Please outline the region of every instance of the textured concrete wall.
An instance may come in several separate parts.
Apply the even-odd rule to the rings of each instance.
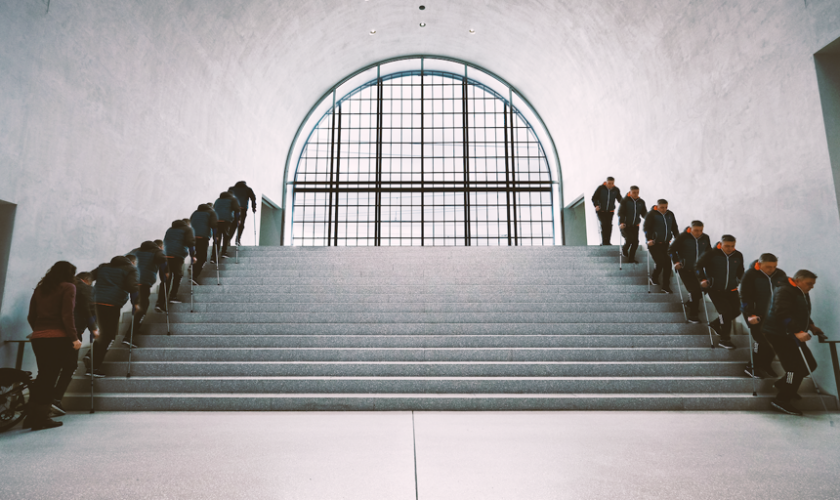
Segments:
[[[182,0],[106,3],[89,0],[55,0],[48,15],[41,0],[0,0],[0,136],[1,198],[19,205],[1,324],[3,339],[24,334],[23,310],[30,289],[51,262],[64,257],[87,268],[162,232],[174,216],[181,216],[242,177],[277,201],[285,155],[298,124],[320,95],[341,78],[369,63],[401,55],[426,53],[462,58],[497,73],[519,89],[538,110],[556,140],[563,168],[566,200],[590,193],[605,175],[615,175],[621,188],[638,183],[646,200],[667,197],[681,224],[700,217],[714,238],[725,232],[736,234],[748,259],[766,250],[778,253],[784,270],[810,267],[822,277],[814,294],[817,319],[834,331],[840,321],[831,304],[840,291],[840,273],[825,264],[825,251],[840,245],[840,226],[812,54],[840,35],[840,8],[835,0],[646,1],[594,0],[547,1],[427,0],[421,13],[416,2],[397,0],[346,1]],[[590,242],[598,232],[593,221],[589,223]]]

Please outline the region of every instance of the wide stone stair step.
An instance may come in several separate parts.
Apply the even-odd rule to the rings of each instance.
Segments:
[[[755,380],[758,396],[753,396],[753,382],[743,372],[749,357],[746,335],[734,335],[735,351],[711,348],[708,326],[686,323],[679,295],[663,294],[646,284],[646,252],[638,252],[639,264],[626,264],[619,270],[618,247],[405,247],[375,248],[244,247],[227,252],[232,257],[206,266],[195,287],[185,277],[177,297],[185,302],[171,305],[169,316],[149,311],[134,339],[139,347],[130,351],[117,340],[102,367],[107,377],[93,380],[97,410],[748,410],[768,410],[773,380]],[[89,409],[91,380],[78,371],[65,398],[65,409]],[[811,411],[822,408],[811,381],[803,381],[801,408]],[[124,314],[121,331],[126,331],[131,315]],[[835,409],[835,398],[823,397],[824,402]]]

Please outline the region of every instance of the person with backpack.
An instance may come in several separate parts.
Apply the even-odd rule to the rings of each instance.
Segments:
[[[93,360],[86,356],[85,363],[88,375],[99,377],[105,376],[99,369],[110,346],[118,334],[120,314],[122,307],[130,300],[133,307],[131,312],[136,313],[139,308],[137,304],[138,288],[138,282],[137,269],[129,256],[118,255],[112,258],[109,263],[102,264],[91,272],[91,277],[95,282],[94,291],[96,314],[100,329],[100,334],[93,346]]]
[[[744,262],[743,255],[735,249],[736,243],[735,237],[727,234],[722,236],[720,242],[712,249],[706,252],[701,256],[696,265],[696,273],[701,286],[709,295],[718,313],[718,318],[709,325],[719,336],[718,346],[729,350],[735,349],[735,345],[731,342],[731,330],[733,321],[741,314],[741,307],[738,289],[741,279],[744,274]]]
[[[247,216],[248,204],[250,199],[252,210],[255,217],[256,209],[256,198],[253,190],[249,187],[247,185],[245,181],[239,181],[228,190],[236,199],[240,207],[240,211],[236,236],[235,243],[237,246],[241,246],[241,236],[245,226],[245,221]]]
[[[688,321],[692,323],[699,323],[699,309],[703,293],[695,272],[695,268],[700,256],[711,249],[711,243],[708,235],[703,233],[704,225],[700,220],[694,220],[690,226],[677,236],[670,246],[670,253],[672,262],[689,294],[689,304]]]
[[[218,218],[216,236],[212,253],[211,262],[218,263],[217,258],[228,258],[226,254],[230,241],[232,230],[235,226],[241,211],[241,207],[235,197],[230,193],[226,192],[222,192],[214,204],[214,210]],[[219,255],[216,254],[218,249]]]
[[[207,261],[209,248],[211,239],[214,235],[218,225],[218,218],[211,204],[200,204],[197,209],[190,217],[191,225],[195,234],[195,242],[196,260],[193,272],[192,280],[197,280],[201,273]]]
[[[76,288],[74,284],[76,267],[69,262],[59,261],[54,264],[38,284],[31,297],[27,319],[32,330],[31,343],[36,359],[38,370],[37,378],[32,386],[24,427],[39,430],[62,426],[61,422],[53,421],[48,417],[58,379],[62,370],[68,366],[68,360],[73,359],[81,346],[75,326],[74,310],[75,306]]]

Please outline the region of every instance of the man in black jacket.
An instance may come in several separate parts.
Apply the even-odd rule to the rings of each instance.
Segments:
[[[740,286],[741,312],[746,320],[755,344],[754,349],[754,367],[748,364],[744,371],[752,377],[754,371],[756,378],[770,378],[779,376],[771,366],[774,356],[774,351],[762,331],[764,323],[767,319],[777,287],[787,283],[787,277],[784,271],[778,268],[778,259],[773,254],[765,253],[747,268]]]
[[[197,280],[208,258],[208,251],[211,239],[217,229],[218,218],[211,204],[201,204],[198,208],[190,217],[191,225],[194,231],[195,235],[196,261],[193,273],[193,279]]]
[[[236,225],[241,212],[241,208],[235,197],[230,192],[222,192],[219,197],[214,203],[214,210],[217,216],[217,227],[216,236],[212,253],[211,262],[215,263],[220,262],[217,258],[229,258],[226,254],[230,241],[231,234]],[[220,255],[216,255],[218,249]]]
[[[744,272],[744,264],[743,255],[735,249],[736,243],[735,237],[731,235],[723,235],[720,241],[715,248],[704,253],[697,262],[696,269],[696,274],[702,288],[707,291],[719,315],[710,325],[720,338],[718,346],[728,349],[736,349],[731,340],[731,331],[732,323],[741,313],[738,287]]]
[[[787,374],[774,384],[778,391],[778,395],[771,403],[772,408],[788,414],[802,415],[801,411],[793,405],[792,400],[800,398],[797,393],[803,379],[808,373],[808,366],[812,372],[817,368],[817,364],[806,343],[811,338],[808,329],[823,339],[825,335],[820,328],[816,327],[811,319],[811,304],[809,293],[815,286],[817,275],[807,270],[799,270],[793,277],[776,289],[772,306],[767,319],[763,324],[763,332],[774,348]],[[807,361],[809,366],[804,365],[803,354]]]
[[[138,333],[142,322],[147,312],[150,305],[150,300],[151,290],[157,281],[158,274],[165,277],[167,270],[167,259],[162,249],[154,241],[144,241],[140,247],[131,251],[128,255],[134,255],[137,260],[139,297],[139,309],[134,316],[134,333]],[[123,343],[127,345],[133,344],[133,340],[130,329],[124,337]]]
[[[678,235],[670,246],[671,259],[689,294],[689,305],[688,320],[692,323],[699,323],[699,309],[702,298],[702,291],[695,272],[696,265],[701,255],[711,249],[711,243],[708,235],[703,233],[704,225],[701,221],[695,219],[687,229]]]
[[[163,240],[164,244],[164,250],[167,260],[168,277],[164,285],[166,289],[159,292],[156,308],[156,312],[165,312],[168,307],[166,300],[167,296],[170,303],[182,303],[178,295],[179,289],[183,276],[183,268],[184,260],[189,256],[195,264],[195,238],[193,230],[185,219],[173,221],[172,225],[166,232]]]
[[[661,292],[666,293],[673,293],[670,288],[671,264],[668,255],[668,250],[671,240],[679,235],[674,214],[668,210],[668,202],[664,199],[659,199],[656,206],[647,214],[643,227],[650,255],[654,259],[655,267],[653,272],[649,279],[650,283],[654,285],[660,284],[658,278],[661,272]]]
[[[647,215],[648,211],[644,200],[639,197],[639,186],[631,186],[629,193],[622,200],[619,206],[618,212],[619,220],[619,226],[625,242],[622,248],[622,254],[632,263],[637,263],[635,256],[639,243],[639,227],[643,218]]]
[[[252,189],[248,187],[245,181],[239,181],[227,191],[233,194],[240,206],[240,214],[238,224],[238,230],[236,236],[235,244],[240,247],[241,243],[241,236],[245,226],[245,220],[247,215],[248,203],[250,199],[253,212],[256,213],[256,198]]]
[[[611,245],[612,222],[615,209],[616,201],[620,202],[622,199],[619,188],[615,186],[614,177],[607,177],[606,181],[596,189],[592,197],[592,201],[598,217],[601,230],[602,240],[602,245]]]
[[[124,304],[130,299],[136,310],[136,303],[138,287],[137,270],[129,257],[120,255],[113,258],[109,263],[101,265],[91,272],[91,277],[95,282],[94,293],[96,305],[96,315],[101,331],[94,345],[94,355],[92,363],[86,358],[86,363],[89,376],[92,368],[94,376],[105,376],[99,369],[108,349],[118,333],[120,311]]]

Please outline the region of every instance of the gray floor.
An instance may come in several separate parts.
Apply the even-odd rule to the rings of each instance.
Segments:
[[[419,498],[629,499],[634,498],[783,499],[787,498],[836,499],[840,490],[840,415],[834,416],[836,426],[831,427],[826,416],[813,414],[800,419],[771,413],[701,412],[425,412],[414,414]],[[17,429],[0,435],[0,499],[139,499],[152,498],[415,499],[411,412],[118,413],[65,415],[63,428],[34,432]]]

